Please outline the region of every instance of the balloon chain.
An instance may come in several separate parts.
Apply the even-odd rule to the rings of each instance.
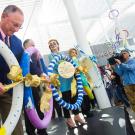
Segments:
[[[53,84],[55,86],[59,87],[60,85],[59,81],[58,80],[58,75],[53,74],[49,77],[51,78],[45,77],[39,77],[36,75],[27,74],[25,77],[23,77],[21,68],[18,66],[15,65],[11,66],[11,67],[10,71],[7,76],[8,78],[9,79],[13,81],[13,83],[6,85],[2,85],[4,84],[0,83],[0,94],[2,94],[6,92],[12,88],[23,82],[24,82],[26,87],[38,87],[42,82],[44,83]]]

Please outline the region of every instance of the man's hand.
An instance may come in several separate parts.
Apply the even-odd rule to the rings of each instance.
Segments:
[[[1,82],[0,84],[0,94],[1,96],[4,92],[4,86]]]
[[[121,61],[119,59],[115,59],[115,61],[117,64],[121,64]]]

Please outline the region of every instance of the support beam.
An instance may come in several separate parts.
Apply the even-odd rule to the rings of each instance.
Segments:
[[[92,53],[92,52],[88,43],[86,39],[86,35],[84,33],[79,17],[77,13],[76,9],[72,0],[63,0],[64,3],[68,14],[71,25],[76,38],[76,40],[79,46],[87,55],[91,55]],[[110,101],[109,100],[105,89],[103,83],[101,79],[99,79],[98,77],[100,76],[99,72],[96,72],[98,71],[94,69],[94,68],[93,66],[93,71],[91,72],[91,76],[94,82],[97,82],[97,80],[99,85],[100,83],[100,87],[96,88],[94,91],[98,104],[100,108],[104,108],[111,107]],[[98,78],[98,80],[96,79]]]

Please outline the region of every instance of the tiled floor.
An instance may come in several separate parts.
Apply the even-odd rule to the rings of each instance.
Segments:
[[[62,132],[66,132],[64,133],[68,134],[67,130],[68,132],[67,128],[62,128],[62,127],[66,127],[65,122],[63,120],[60,122],[60,120],[56,120],[53,124],[53,125],[50,126],[48,132],[49,135],[57,135],[57,133],[55,131],[60,129],[61,131]],[[134,129],[135,131],[135,113],[129,108],[128,107],[128,111],[130,115],[130,119]],[[25,135],[27,135],[25,131],[24,120],[23,120],[24,134]],[[59,123],[59,127],[57,124],[59,121],[61,124],[61,127],[60,125]],[[78,135],[80,134],[75,134]]]

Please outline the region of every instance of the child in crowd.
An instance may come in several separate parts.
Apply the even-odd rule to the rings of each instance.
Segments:
[[[93,85],[90,85],[85,74],[87,74],[86,71],[87,73],[86,69],[83,69],[85,68],[79,65],[79,61],[77,57],[78,55],[78,53],[76,49],[75,48],[71,48],[69,51],[69,54],[72,59],[75,63],[78,66],[77,71],[79,71],[81,76],[83,86],[85,93],[84,91],[84,96],[81,108],[82,109],[82,113],[86,115],[88,117],[92,116],[93,115],[91,111],[90,113],[90,107],[91,109],[90,102],[94,100],[94,96],[92,92],[92,88],[90,87]]]

